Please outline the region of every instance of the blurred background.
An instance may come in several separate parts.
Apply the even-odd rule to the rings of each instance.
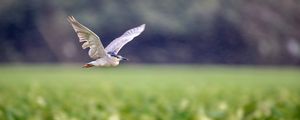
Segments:
[[[286,65],[300,65],[300,0],[294,0],[193,0],[117,0],[93,0],[89,1],[73,0],[27,0],[23,1],[15,0],[1,0],[0,9],[0,63],[78,63],[87,62],[90,60],[87,54],[87,50],[82,50],[75,33],[66,19],[69,15],[74,16],[77,20],[100,36],[102,43],[106,46],[115,38],[119,36],[129,29],[144,23],[147,24],[146,29],[143,33],[132,42],[128,44],[121,50],[120,54],[130,59],[129,63],[188,63],[211,64],[233,64]]]
[[[0,0],[0,120],[7,120],[295,120],[300,118],[300,0],[91,0],[87,1],[81,0]],[[131,60],[117,68],[107,68],[81,69],[81,64],[91,61],[86,50],[82,50],[77,35],[67,21],[67,16],[74,16],[77,20],[100,36],[102,43],[106,46],[114,39],[120,36],[127,30],[145,23],[146,27],[145,31],[134,40],[123,47],[119,54]]]

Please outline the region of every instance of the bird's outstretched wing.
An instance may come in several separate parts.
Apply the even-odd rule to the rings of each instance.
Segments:
[[[116,55],[124,45],[135,38],[137,36],[141,34],[141,32],[143,32],[145,28],[145,24],[139,26],[126,31],[123,35],[113,40],[105,49],[107,52],[114,52]]]
[[[90,49],[88,53],[91,58],[96,59],[100,58],[105,56],[106,54],[105,50],[101,42],[99,37],[93,32],[86,27],[79,23],[73,16],[70,16],[69,15],[68,20],[71,24],[73,28],[77,34],[80,42],[83,42],[82,47],[84,49],[85,49],[89,47]]]

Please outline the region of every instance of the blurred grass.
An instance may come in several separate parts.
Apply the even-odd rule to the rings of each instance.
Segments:
[[[115,68],[107,68],[81,69],[80,66],[64,65],[26,65],[16,66],[2,65],[0,69],[0,120],[7,120],[93,120],[97,119],[118,120],[222,120],[226,119],[231,120],[239,120],[268,119],[273,120],[284,119],[288,120],[300,118],[300,70],[295,68],[257,67],[203,66],[186,66],[182,65],[172,66],[160,66],[140,65],[122,66]]]

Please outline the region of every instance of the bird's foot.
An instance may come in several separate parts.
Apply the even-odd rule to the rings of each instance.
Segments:
[[[84,64],[86,65],[82,66],[82,68],[89,68],[95,66],[91,64]]]

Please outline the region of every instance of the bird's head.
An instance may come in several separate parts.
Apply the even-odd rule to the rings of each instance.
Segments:
[[[120,60],[127,61],[129,61],[129,59],[122,56],[120,56]]]
[[[128,61],[128,59],[120,55],[117,55],[116,58],[120,61]]]
[[[112,52],[107,53],[112,57],[118,59],[116,60],[122,61],[120,60],[128,61],[128,59],[120,55],[118,55]]]

